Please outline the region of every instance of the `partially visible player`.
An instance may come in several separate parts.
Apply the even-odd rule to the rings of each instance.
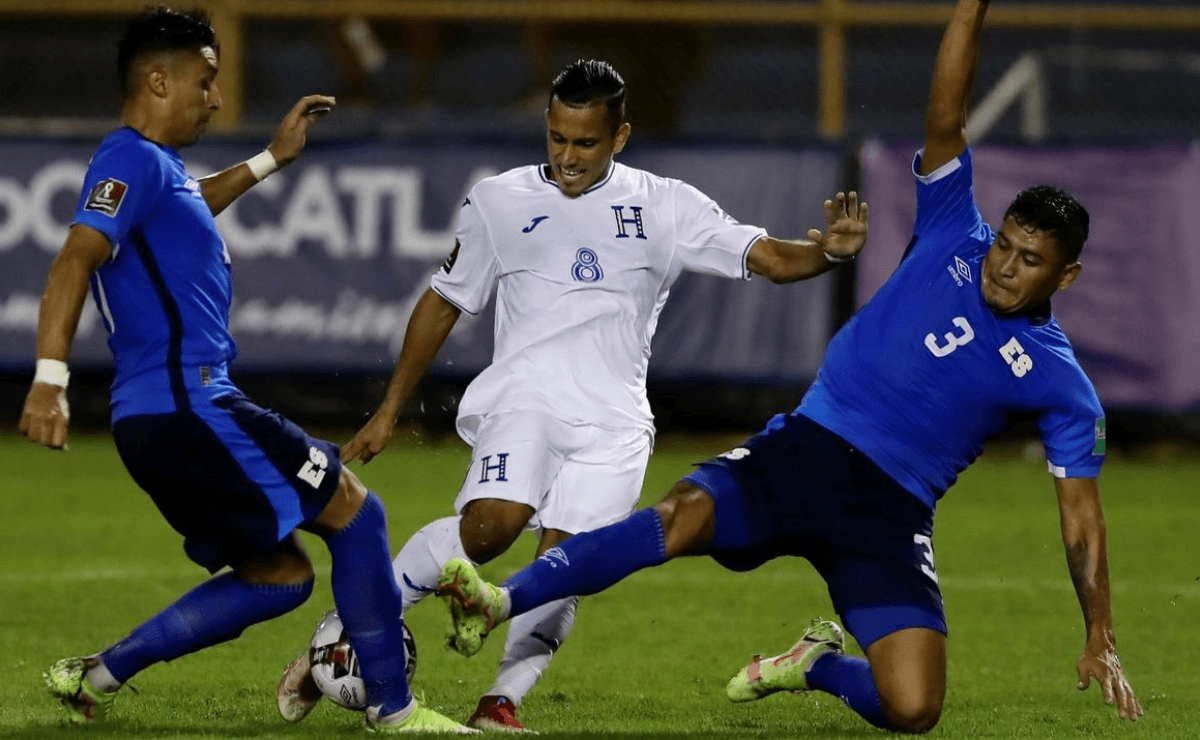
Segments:
[[[1078,259],[1088,233],[1088,213],[1074,197],[1054,187],[1032,187],[1015,197],[997,233],[984,222],[973,199],[971,154],[963,130],[987,1],[959,0],[940,49],[929,103],[925,149],[916,156],[917,214],[912,242],[895,274],[831,341],[816,381],[794,412],[778,416],[741,446],[709,461],[675,485],[662,502],[611,526],[566,540],[498,587],[482,582],[470,564],[456,559],[443,572],[438,593],[448,599],[456,630],[452,645],[465,654],[474,653],[497,624],[559,598],[603,590],[630,574],[678,556],[706,554],[732,570],[749,570],[784,554],[808,558],[825,580],[835,608],[867,659],[844,655],[842,629],[832,622],[817,619],[789,651],[770,659],[757,658],[729,682],[726,695],[735,702],[755,700],[782,690],[819,690],[838,696],[873,726],[901,732],[925,732],[940,720],[946,685],[946,624],[934,561],[933,520],[935,505],[991,437],[1017,418],[1037,419],[1056,490],[1068,567],[1083,614],[1086,637],[1076,673],[1082,690],[1095,678],[1121,717],[1136,720],[1143,713],[1119,663],[1110,604],[1105,527],[1097,479],[1104,457],[1104,419],[1100,401],[1049,308],[1052,294],[1073,284],[1081,269]]]
[[[393,562],[407,608],[435,589],[442,566],[456,556],[484,563],[502,554],[528,526],[540,528],[539,555],[573,535],[625,519],[639,500],[654,429],[645,386],[652,337],[672,284],[684,269],[738,279],[759,275],[780,283],[813,277],[856,255],[866,240],[868,210],[853,192],[825,202],[826,229],[809,231],[810,242],[772,239],[760,227],[738,224],[694,186],[615,163],[631,133],[625,117],[625,83],[608,63],[583,59],[568,66],[553,83],[545,119],[548,163],[514,169],[476,184],[459,210],[456,247],[414,310],[386,396],[374,416],[342,450],[343,461],[370,460],[389,443],[397,417],[462,312],[476,314],[496,295],[494,361],[471,382],[458,407],[458,432],[473,448],[471,464],[454,507],[460,515],[435,521],[412,536]],[[475,727],[523,730],[515,713],[573,627],[577,600],[568,597],[526,615],[511,626],[499,675],[467,723]],[[279,688],[281,714],[291,721],[301,720],[320,695],[312,691],[306,654],[286,669]]]
[[[69,376],[66,363],[90,280],[117,368],[112,390],[113,436],[125,467],[182,536],[188,557],[215,575],[96,655],[59,660],[46,673],[47,686],[75,723],[104,719],[120,687],[145,668],[236,638],[248,627],[286,613],[302,604],[312,592],[315,572],[296,530],[319,534],[331,551],[333,596],[361,665],[368,698],[368,726],[382,732],[472,732],[415,701],[406,681],[400,594],[392,576],[385,513],[381,500],[340,464],[336,446],[310,436],[279,415],[255,405],[229,380],[228,367],[237,350],[227,328],[231,297],[230,259],[213,217],[266,175],[299,156],[316,115],[331,110],[335,99],[317,94],[300,99],[283,120],[267,150],[218,174],[197,181],[187,174],[178,150],[195,143],[222,102],[216,81],[219,63],[215,33],[202,12],[179,13],[159,6],[131,20],[119,44],[118,67],[123,89],[122,127],[105,138],[91,160],[69,235],[50,271],[40,310],[36,373],[20,421],[20,430],[36,443],[64,450],[69,420],[65,391]]]

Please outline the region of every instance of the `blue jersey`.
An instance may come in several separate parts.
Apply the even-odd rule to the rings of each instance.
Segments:
[[[1053,316],[999,316],[988,308],[980,291],[981,264],[995,234],[983,220],[974,199],[970,150],[929,175],[917,178],[917,213],[912,244],[895,273],[832,339],[817,378],[797,410],[852,443],[905,488],[932,507],[981,452],[984,442],[1017,419],[1036,419],[1051,470],[1058,477],[1097,477],[1103,461],[1104,414],[1093,386],[1077,362],[1069,342]]]
[[[170,147],[150,141],[131,128],[121,128],[105,138],[91,159],[73,223],[83,224],[102,232],[112,244],[114,254],[92,275],[92,292],[109,334],[108,342],[117,369],[112,391],[113,420],[133,414],[173,412],[188,403],[183,374],[202,366],[218,366],[233,359],[237,348],[227,328],[232,291],[229,255],[197,181],[188,175],[179,154]]]

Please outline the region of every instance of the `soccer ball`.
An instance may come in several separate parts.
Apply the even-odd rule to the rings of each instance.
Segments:
[[[310,645],[310,659],[313,680],[324,696],[340,706],[357,711],[365,710],[367,705],[366,691],[357,656],[350,643],[338,614],[336,610],[326,613],[316,627]],[[411,684],[417,667],[417,653],[415,639],[405,623],[402,627],[407,680]]]

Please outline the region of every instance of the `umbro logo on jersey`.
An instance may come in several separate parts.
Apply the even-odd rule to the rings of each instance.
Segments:
[[[954,265],[948,265],[947,269],[951,276],[959,287],[963,287],[964,281],[968,283],[973,283],[972,273],[970,265],[957,256],[954,256]]]
[[[90,192],[84,206],[85,210],[90,210],[99,212],[110,217],[115,217],[128,190],[127,184],[114,178],[108,178],[97,183]]]
[[[532,232],[541,222],[548,219],[548,216],[543,215],[533,218],[532,222],[526,227],[522,229],[522,232],[527,234]]]

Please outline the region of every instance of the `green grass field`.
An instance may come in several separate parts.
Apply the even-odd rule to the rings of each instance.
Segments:
[[[1136,725],[1120,722],[1094,686],[1086,694],[1075,690],[1075,662],[1083,645],[1082,622],[1061,551],[1052,483],[1041,461],[1028,460],[1016,448],[989,451],[948,496],[938,515],[935,542],[950,628],[948,697],[936,738],[1194,738],[1200,734],[1200,547],[1197,543],[1199,460],[1179,453],[1110,461],[1102,480],[1108,523],[1115,617],[1121,657],[1147,715]],[[107,435],[75,436],[66,454],[42,450],[11,434],[0,437],[0,466],[5,475],[0,520],[0,737],[336,738],[361,736],[361,717],[327,703],[300,725],[288,726],[276,717],[273,691],[282,667],[306,643],[320,614],[330,606],[327,554],[318,539],[305,538],[319,570],[317,591],[305,606],[281,619],[252,628],[237,641],[148,670],[133,680],[139,693],[123,692],[107,724],[64,729],[57,705],[42,691],[41,672],[53,659],[100,650],[202,579],[205,573],[185,558],[178,538],[128,478]],[[805,561],[777,561],[751,574],[732,574],[705,559],[688,559],[643,573],[583,602],[573,636],[521,710],[527,726],[557,737],[627,736],[804,738],[883,737],[830,697],[779,695],[747,706],[725,701],[723,684],[756,651],[771,655],[788,647],[813,615],[833,616],[822,584]],[[447,513],[468,459],[464,446],[407,434],[360,474],[387,501],[395,550],[415,528]],[[431,598],[409,613],[420,654],[415,688],[431,704],[462,721],[490,683],[503,646],[496,635],[476,658],[464,659],[442,647],[445,619],[442,605]],[[651,464],[645,499],[652,501],[692,464],[738,441],[734,438],[698,440],[662,439]],[[529,559],[534,540],[524,537],[504,558],[484,568],[484,574],[498,580]]]

